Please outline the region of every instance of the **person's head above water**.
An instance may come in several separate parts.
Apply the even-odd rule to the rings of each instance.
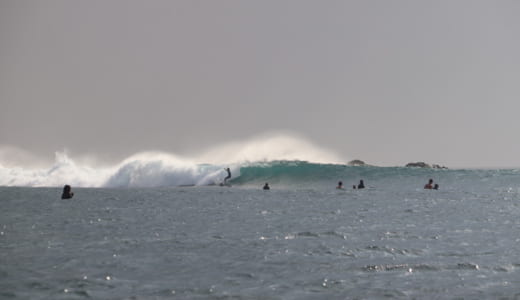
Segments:
[[[433,179],[429,179],[428,183],[424,186],[424,189],[432,189],[433,187]]]
[[[337,189],[339,189],[343,188],[343,184],[342,181],[339,181],[337,187]]]
[[[69,199],[73,197],[74,193],[71,192],[71,186],[69,185],[65,185],[63,189],[63,192],[61,198],[64,199]]]

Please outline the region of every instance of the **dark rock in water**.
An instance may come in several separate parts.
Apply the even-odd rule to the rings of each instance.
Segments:
[[[447,169],[447,167],[436,164],[434,164],[430,165],[424,162],[413,162],[406,164],[406,167],[410,167],[425,168],[443,169]]]
[[[347,165],[352,166],[365,166],[366,164],[366,163],[360,160],[353,160],[347,163],[349,164]]]
[[[445,166],[442,166],[437,164],[433,164],[432,167],[432,168],[439,169],[449,169]]]
[[[406,167],[411,167],[426,168],[430,168],[432,167],[428,164],[424,162],[412,162],[407,164],[406,163]]]

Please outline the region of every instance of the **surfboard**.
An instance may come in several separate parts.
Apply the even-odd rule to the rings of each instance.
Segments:
[[[221,183],[218,185],[223,186],[231,187],[231,184],[227,183]]]

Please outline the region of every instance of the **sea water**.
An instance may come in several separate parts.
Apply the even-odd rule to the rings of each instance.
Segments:
[[[118,184],[89,188],[73,186],[74,198],[65,200],[60,199],[61,187],[0,187],[0,299],[384,299],[520,299],[520,205],[520,173],[516,170],[447,170],[364,167],[313,164],[301,162],[265,162],[235,167],[231,187],[212,185],[177,186],[164,184],[173,179],[170,174],[157,187],[122,185],[123,180],[106,181]],[[423,185],[431,178],[440,185],[440,190],[424,190]],[[361,178],[365,181],[366,190],[351,189]],[[344,182],[345,190],[335,189],[339,180]],[[265,191],[260,188],[268,181],[272,190]]]

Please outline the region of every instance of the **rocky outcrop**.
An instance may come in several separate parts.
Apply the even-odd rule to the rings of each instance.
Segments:
[[[449,169],[445,166],[442,166],[437,164],[433,164],[432,167],[432,168],[437,169]]]
[[[410,167],[425,168],[443,169],[447,169],[447,167],[436,164],[433,164],[431,165],[424,162],[411,162],[407,164],[406,163],[406,167]]]
[[[425,168],[430,168],[432,167],[428,164],[424,162],[411,162],[407,164],[406,163],[406,167],[410,167]]]
[[[366,163],[360,160],[353,160],[349,162],[348,161],[348,166],[366,166]]]

